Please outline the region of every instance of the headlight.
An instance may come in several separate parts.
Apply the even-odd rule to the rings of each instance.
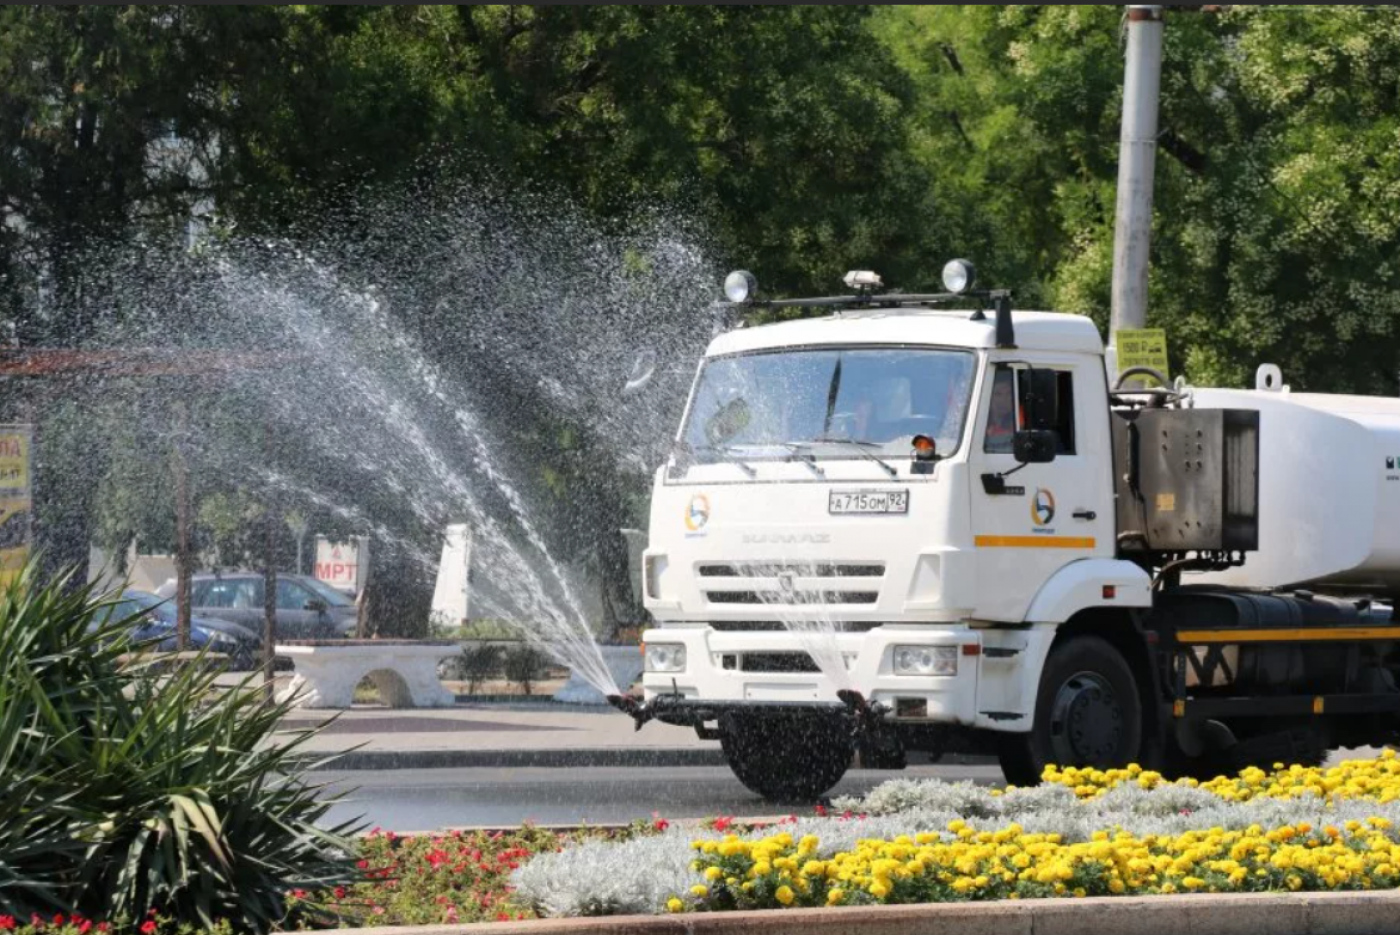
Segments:
[[[952,676],[957,674],[958,646],[894,646],[894,671],[896,675],[942,676]]]
[[[684,671],[686,663],[686,656],[685,647],[680,644],[649,644],[645,648],[645,669],[649,672],[677,672]]]

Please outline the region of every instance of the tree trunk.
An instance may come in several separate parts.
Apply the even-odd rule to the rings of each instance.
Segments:
[[[176,582],[177,652],[185,651],[189,643],[191,620],[191,581],[193,570],[193,560],[191,538],[191,497],[188,468],[183,447],[188,429],[188,410],[184,401],[174,402],[176,438],[172,447],[176,525]]]

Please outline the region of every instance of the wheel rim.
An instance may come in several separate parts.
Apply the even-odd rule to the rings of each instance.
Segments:
[[[1108,680],[1099,673],[1086,671],[1077,673],[1066,679],[1055,695],[1051,713],[1051,746],[1055,761],[1058,765],[1113,765],[1122,743],[1126,721],[1123,705]]]

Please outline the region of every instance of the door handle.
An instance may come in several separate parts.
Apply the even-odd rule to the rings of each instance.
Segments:
[[[1091,521],[1096,519],[1096,512],[1089,510],[1080,509],[1073,511],[1072,516],[1077,519],[1089,520]]]

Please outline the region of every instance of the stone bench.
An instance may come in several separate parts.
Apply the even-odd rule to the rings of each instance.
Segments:
[[[277,701],[291,700],[294,706],[310,708],[349,708],[353,702],[354,688],[368,676],[384,702],[391,707],[451,707],[456,697],[442,685],[437,673],[438,663],[444,658],[461,654],[461,644],[450,641],[367,639],[363,640],[309,640],[278,642],[274,654],[291,659],[295,670],[289,684],[277,693]]]

